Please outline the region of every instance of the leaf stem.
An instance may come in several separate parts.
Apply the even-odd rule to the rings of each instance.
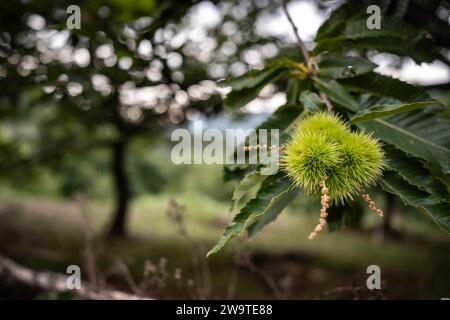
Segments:
[[[329,112],[332,112],[334,108],[331,102],[325,93],[321,92],[319,92],[322,99],[327,107],[327,108]]]

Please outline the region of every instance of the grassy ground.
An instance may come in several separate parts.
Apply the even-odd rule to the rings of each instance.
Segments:
[[[375,215],[368,215],[363,224],[366,232],[346,230],[321,234],[312,242],[306,238],[316,223],[316,215],[306,213],[297,206],[282,214],[278,220],[250,241],[235,240],[221,253],[208,259],[204,258],[204,254],[220,236],[227,219],[228,204],[194,192],[184,194],[148,196],[135,199],[129,221],[129,236],[125,239],[108,240],[103,236],[110,218],[109,204],[80,200],[36,199],[16,196],[4,197],[0,203],[0,252],[34,268],[46,268],[64,273],[68,264],[82,264],[87,275],[103,278],[124,290],[135,290],[143,278],[144,268],[155,276],[147,292],[159,298],[185,298],[194,297],[271,298],[275,297],[292,298],[371,298],[377,295],[365,289],[367,265],[380,265],[384,291],[380,295],[387,298],[438,298],[450,296],[450,238],[425,220],[412,218],[408,215],[399,215],[394,222],[395,228],[403,230],[404,238],[397,240],[382,239],[375,227],[379,222]],[[183,227],[187,232],[187,236],[180,233],[178,224],[169,218],[166,213],[171,198],[184,208],[177,210],[183,213]],[[86,238],[92,228],[94,239],[92,243],[96,264],[95,272],[90,272],[91,259],[85,259]],[[173,275],[178,267],[181,271],[181,279],[175,279]],[[130,277],[124,269],[122,262],[129,267]],[[156,272],[149,265],[149,260],[158,268]]]

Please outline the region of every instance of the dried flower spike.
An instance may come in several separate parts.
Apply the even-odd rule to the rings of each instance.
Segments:
[[[375,203],[371,198],[369,194],[365,193],[366,194],[361,194],[362,199],[368,203],[369,204],[369,208],[379,216],[382,217],[384,216],[384,214],[382,210],[378,208],[377,207]]]
[[[273,144],[274,145],[261,144],[263,145],[258,144],[254,146],[253,145],[245,146],[242,147],[242,150],[247,151],[262,149],[269,150],[280,150],[281,148],[280,146]]]
[[[315,227],[314,231],[310,233],[311,234],[307,237],[311,240],[317,235],[317,233],[323,230],[326,224],[326,219],[328,215],[326,210],[329,208],[329,200],[328,191],[329,191],[325,184],[327,177],[325,177],[321,180],[320,184],[321,190],[321,208],[320,213],[319,224]]]

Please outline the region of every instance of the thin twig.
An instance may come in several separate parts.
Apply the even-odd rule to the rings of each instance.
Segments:
[[[281,0],[282,7],[285,14],[294,32],[294,35],[297,41],[297,44],[304,57],[305,61],[307,64],[310,60],[310,56],[308,51],[304,43],[301,39],[299,35],[298,30],[289,13],[287,8],[287,4],[285,0]]]
[[[292,18],[287,9],[287,4],[286,0],[280,0],[282,8],[293,30],[295,37],[297,41],[297,45],[299,48],[304,58],[306,64],[309,65],[311,61],[311,58],[309,52],[301,38],[300,38],[298,30]],[[329,112],[332,112],[334,108],[331,102],[328,98],[326,94],[320,91],[320,95],[326,106]],[[309,68],[312,77],[316,76],[315,64],[313,63],[311,68]]]
[[[334,108],[331,102],[325,93],[321,92],[320,91],[320,96],[324,102],[327,107],[328,111],[331,112],[332,112]]]
[[[67,291],[67,275],[48,271],[36,271],[16,263],[4,256],[0,255],[0,276],[7,294],[14,291],[21,292],[21,291],[30,292],[34,295],[57,291]],[[82,282],[82,288],[72,291],[78,296],[82,298],[94,300],[145,300],[152,299],[147,297],[134,295],[127,293],[113,290],[101,289],[93,286],[87,282]],[[8,291],[8,288],[12,289]]]
[[[249,271],[259,276],[263,280],[264,280],[271,291],[275,298],[280,300],[284,298],[283,293],[281,289],[278,285],[274,278],[267,272],[261,268],[258,267],[252,260],[250,255],[243,252],[235,257],[235,265],[247,267]]]
[[[141,294],[139,287],[136,283],[132,276],[128,266],[121,259],[117,258],[115,262],[115,263],[117,270],[123,277],[134,294],[139,295]]]

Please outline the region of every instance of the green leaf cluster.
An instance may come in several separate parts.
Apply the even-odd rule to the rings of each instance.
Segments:
[[[381,188],[399,197],[405,204],[413,207],[424,213],[443,230],[450,233],[450,121],[440,117],[438,111],[443,108],[421,88],[374,71],[377,66],[367,58],[370,51],[385,52],[412,59],[418,63],[434,61],[439,56],[437,47],[427,33],[403,22],[401,11],[389,15],[388,9],[389,1],[348,1],[336,9],[319,29],[312,54],[313,58],[307,65],[315,66],[313,72],[302,64],[289,59],[278,59],[270,63],[262,70],[250,71],[240,77],[225,80],[221,84],[232,88],[224,101],[224,105],[236,111],[255,98],[262,88],[271,83],[286,89],[286,105],[278,109],[260,128],[279,128],[287,138],[296,132],[292,130],[308,120],[308,115],[327,110],[320,94],[325,94],[334,106],[334,111],[347,121],[352,130],[381,140],[388,167],[380,180]],[[299,183],[283,170],[274,176],[261,176],[257,166],[232,167],[228,166],[225,172],[241,180],[233,198],[232,220],[220,241],[209,253],[214,253],[221,249],[228,240],[245,232],[253,235],[275,219],[283,209],[301,192],[296,186],[304,187],[305,183]],[[366,26],[366,7],[371,4],[379,4],[383,17],[381,30],[369,30]],[[308,143],[323,144],[319,134],[315,134]],[[327,154],[332,151],[325,148],[321,159],[332,164]],[[288,146],[290,139],[282,139],[282,148]],[[340,211],[339,221],[347,220]],[[289,84],[284,87],[280,82]]]

